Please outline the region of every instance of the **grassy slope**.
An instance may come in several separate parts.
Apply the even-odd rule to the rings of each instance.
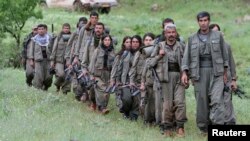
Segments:
[[[46,140],[54,140],[67,141],[71,139],[96,141],[94,140],[129,140],[133,141],[142,140],[154,140],[156,141],[165,140],[159,133],[157,128],[145,128],[141,120],[136,123],[123,120],[116,109],[113,96],[111,97],[110,106],[112,110],[111,114],[104,116],[88,111],[85,105],[74,101],[73,94],[65,96],[56,94],[54,86],[47,93],[31,88],[27,88],[24,83],[24,72],[20,70],[5,69],[0,71],[0,140],[21,140],[25,141]],[[166,17],[170,17],[174,18],[180,34],[186,39],[191,33],[196,32],[198,26],[195,19],[195,15],[202,10],[206,10],[212,13],[212,22],[216,22],[220,24],[225,34],[225,38],[232,46],[237,64],[239,78],[239,82],[249,94],[250,89],[245,87],[249,86],[250,80],[246,72],[246,68],[250,66],[250,58],[248,46],[250,30],[247,22],[240,24],[235,24],[234,20],[250,12],[249,8],[241,3],[232,0],[222,1],[214,1],[204,2],[196,0],[192,1],[179,0],[175,1],[167,0],[160,0],[156,2],[163,8],[160,12],[154,13],[150,13],[150,4],[151,0],[144,2],[144,0],[140,0],[134,1],[135,5],[131,6],[132,0],[122,0],[122,7],[113,8],[109,15],[101,15],[100,20],[110,27],[113,35],[117,36],[120,43],[123,36],[137,34],[143,35],[144,32],[152,32],[156,34],[160,33],[161,29],[161,20]],[[80,16],[85,15],[81,13],[69,13],[65,11],[57,10],[46,10],[44,13],[44,19],[40,20],[29,19],[24,29],[24,33],[29,32],[32,25],[43,22],[49,25],[54,24],[56,31],[60,31],[61,25],[65,22],[69,22],[73,27]],[[205,138],[199,137],[195,122],[195,101],[191,87],[186,94],[187,98],[187,114],[189,120],[186,125],[187,136],[184,140],[205,140]],[[248,112],[249,100],[244,99],[242,100],[234,95],[233,99],[239,124],[249,124],[250,113]],[[5,43],[10,41],[9,38]]]

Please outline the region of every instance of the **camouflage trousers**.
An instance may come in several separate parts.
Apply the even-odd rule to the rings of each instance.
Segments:
[[[193,82],[194,86],[196,102],[197,103],[196,108],[196,122],[199,129],[203,132],[207,132],[208,126],[210,124],[219,125],[223,125],[224,123],[225,116],[223,94],[224,84],[223,80],[223,76],[214,76],[213,72],[213,68],[200,68],[200,79],[197,81]]]
[[[178,72],[169,72],[169,79],[168,83],[161,83],[162,88],[163,100],[162,119],[162,124],[164,128],[164,130],[168,130],[174,128],[176,122],[177,128],[184,128],[184,124],[187,120],[186,113],[185,91],[185,89],[180,80],[180,73]]]
[[[28,86],[31,86],[32,85],[32,81],[34,77],[34,68],[30,66],[29,62],[30,61],[26,60],[26,67],[25,71],[26,77],[26,82]]]
[[[67,80],[65,80],[64,64],[60,63],[56,63],[55,65],[55,69],[56,73],[55,75],[56,79],[54,83],[58,88],[61,88],[62,92],[65,93],[70,92],[71,90],[71,81]]]
[[[108,85],[109,84],[104,82],[98,77],[96,77],[96,79],[98,82],[94,87],[95,97],[95,101],[97,106],[99,110],[101,110],[105,108],[107,108],[109,100],[110,95],[107,93],[105,93],[105,89],[106,89]]]
[[[236,116],[235,114],[233,105],[232,100],[232,91],[231,89],[228,91],[224,91],[224,97],[225,113],[225,124],[228,125],[235,125],[236,123]],[[230,86],[231,82],[228,82],[226,85],[230,88],[231,88]]]
[[[145,103],[144,116],[144,120],[146,123],[150,123],[155,122],[155,96],[153,89],[153,87],[151,86],[146,86],[145,95],[145,97],[143,97],[145,98],[141,97],[141,100],[144,99],[144,103]]]
[[[35,88],[46,90],[50,87],[51,87],[52,81],[53,79],[49,72],[50,64],[49,60],[45,59],[41,60],[43,61],[35,61],[35,72],[34,76],[33,85]]]
[[[153,88],[154,94],[153,92],[155,99],[155,120],[157,121],[155,121],[157,125],[160,125],[162,120],[162,114],[163,98],[161,93],[157,88],[157,83],[155,82],[154,81]]]
[[[132,120],[137,120],[137,119],[139,115],[140,96],[141,95],[132,96],[131,92],[129,87],[125,87],[121,89],[119,89],[116,93],[116,102],[120,104],[117,104],[118,107],[120,112],[123,113],[126,118],[130,118]]]

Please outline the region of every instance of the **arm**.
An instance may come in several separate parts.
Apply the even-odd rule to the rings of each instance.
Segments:
[[[87,71],[88,67],[89,63],[90,65],[89,54],[89,47],[85,47],[84,50],[83,57],[83,61],[82,59],[81,65],[83,69],[83,70]]]
[[[99,48],[95,49],[95,50],[91,59],[91,60],[90,64],[88,68],[89,68],[89,72],[92,76],[94,73],[95,69],[95,65],[97,58],[99,50]]]
[[[161,49],[161,44],[159,43],[160,44],[156,45],[154,49],[152,55],[151,53],[151,58],[152,58],[148,65],[149,65],[150,69],[151,68],[155,67],[160,59],[162,59],[163,56],[159,54],[159,53]]]
[[[72,48],[73,44],[76,34],[76,32],[74,32],[71,36],[67,44],[64,57],[66,61],[66,64],[70,64],[72,59],[72,52],[73,54],[72,50],[73,52]]]
[[[129,74],[130,84],[135,84],[135,81],[134,81],[136,74],[136,69],[139,59],[140,55],[140,51],[137,51],[134,58],[133,57],[132,67],[130,69]]]
[[[77,57],[79,56],[79,53],[83,39],[84,35],[85,27],[82,27],[79,33],[78,39],[75,47],[74,55]]]
[[[116,79],[116,75],[117,77],[116,73],[117,73],[120,60],[120,58],[119,60],[120,56],[118,54],[115,58],[111,72],[111,76],[110,80],[114,82],[115,84]]]
[[[53,62],[54,63],[56,55],[56,52],[58,44],[58,37],[60,36],[57,36],[54,42],[53,49],[52,47],[52,52],[50,58],[51,62]]]

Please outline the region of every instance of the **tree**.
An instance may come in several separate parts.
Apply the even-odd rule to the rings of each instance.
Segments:
[[[8,33],[15,39],[17,48],[18,47],[20,47],[21,39],[21,32],[27,20],[32,17],[37,18],[42,18],[42,13],[40,10],[36,10],[35,8],[40,0],[0,0],[0,32],[3,33]]]

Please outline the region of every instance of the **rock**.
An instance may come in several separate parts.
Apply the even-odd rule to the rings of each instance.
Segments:
[[[154,12],[158,11],[159,9],[159,5],[158,4],[155,4],[151,5],[151,11]]]

